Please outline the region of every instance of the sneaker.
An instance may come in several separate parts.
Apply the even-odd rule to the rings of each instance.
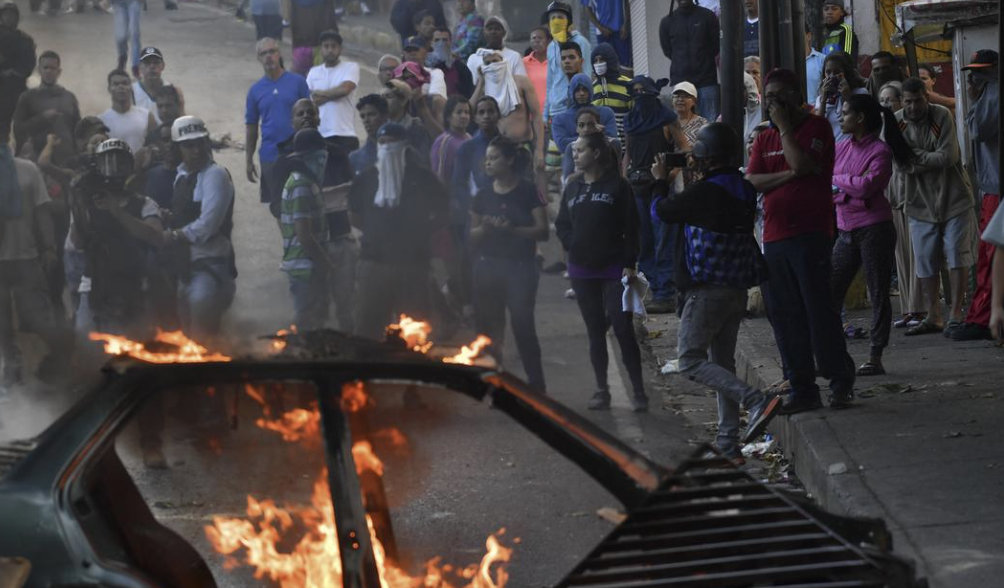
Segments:
[[[142,451],[144,465],[149,469],[158,470],[165,470],[169,468],[165,457],[161,449],[157,447],[145,447]]]
[[[610,410],[610,397],[609,392],[600,390],[594,394],[587,406],[587,410]]]
[[[853,402],[854,396],[853,392],[848,393],[831,393],[828,397],[830,409],[844,409],[854,406]]]
[[[778,412],[782,415],[791,415],[803,412],[820,409],[823,406],[818,394],[809,395],[808,397],[804,396],[795,397],[795,394],[790,394],[788,401],[784,402]]]
[[[632,396],[630,400],[633,412],[638,413],[647,413],[649,408],[648,398],[643,391]]]
[[[656,299],[658,300],[653,300],[645,304],[645,309],[648,314],[673,314],[676,310],[675,300],[671,299]]]
[[[962,327],[964,324],[961,320],[950,319],[946,324],[943,331],[943,336],[946,338],[952,338],[952,333],[956,330]]]
[[[566,290],[564,294],[564,298],[569,299],[575,299],[576,297],[576,293],[575,295],[574,289],[570,288]]]
[[[749,424],[746,431],[741,439],[744,444],[751,442],[762,434],[772,419],[780,412],[781,404],[781,396],[765,397],[749,410],[748,419]]]
[[[988,327],[980,324],[967,322],[950,330],[946,330],[952,340],[959,341],[988,340],[992,339],[991,333]]]

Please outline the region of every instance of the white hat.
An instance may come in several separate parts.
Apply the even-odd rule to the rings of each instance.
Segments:
[[[698,95],[696,87],[690,82],[680,82],[674,86],[672,90],[672,94],[676,94],[678,92],[683,92],[687,94],[696,99]]]
[[[195,116],[187,115],[176,119],[172,125],[171,132],[171,137],[173,142],[181,142],[209,136],[209,133],[202,119]]]

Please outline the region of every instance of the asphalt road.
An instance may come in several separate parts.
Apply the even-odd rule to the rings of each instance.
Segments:
[[[386,480],[399,542],[409,561],[417,564],[437,554],[450,563],[465,565],[479,560],[488,534],[506,526],[508,542],[520,537],[511,566],[512,586],[546,586],[562,577],[613,525],[595,515],[598,508],[620,506],[593,481],[503,416],[475,403],[443,400],[418,413],[387,405],[414,445],[410,459],[381,455],[387,462]],[[134,430],[123,433],[119,449],[156,515],[188,539],[205,555],[221,585],[268,585],[241,570],[224,571],[221,558],[210,553],[202,529],[214,514],[239,515],[245,508],[245,495],[304,501],[319,470],[319,453],[284,443],[252,425],[257,407],[243,402],[241,427],[224,442],[222,454],[195,451],[181,422],[173,421],[165,444],[171,467],[167,472],[145,471],[136,457]],[[215,137],[227,135],[242,145],[245,92],[262,74],[254,55],[254,30],[220,9],[184,2],[177,12],[164,12],[161,3],[152,0],[142,20],[143,44],[160,47],[166,57],[165,79],[184,89],[187,113],[202,116]],[[630,412],[621,373],[614,363],[610,370],[615,409],[608,413],[586,413],[585,405],[594,388],[583,326],[574,303],[561,297],[568,283],[557,276],[543,278],[538,301],[538,324],[550,393],[655,460],[670,465],[691,451],[683,417],[663,408],[659,386],[651,382],[652,414],[636,415]],[[276,223],[258,201],[257,186],[246,182],[242,147],[216,152],[216,161],[231,170],[237,190],[234,237],[239,274],[237,296],[224,322],[235,343],[289,324],[292,314],[285,277],[278,268],[281,251]],[[52,49],[63,55],[63,85],[76,92],[83,114],[99,114],[110,105],[104,78],[116,62],[111,16],[96,12],[47,18],[31,15],[24,9],[21,27],[35,37],[39,50]],[[35,433],[62,409],[25,389],[4,409],[5,437]],[[357,97],[375,90],[374,63],[363,63],[363,77]],[[514,373],[522,373],[514,348],[506,353]],[[353,59],[351,46],[344,57]]]

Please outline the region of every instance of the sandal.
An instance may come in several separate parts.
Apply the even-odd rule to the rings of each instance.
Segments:
[[[935,324],[926,320],[924,320],[914,327],[908,328],[905,333],[905,336],[912,336],[936,333],[941,332],[945,329],[943,326]]]
[[[860,366],[856,371],[856,376],[874,376],[887,374],[883,366],[879,363],[874,363],[871,361],[867,361]]]

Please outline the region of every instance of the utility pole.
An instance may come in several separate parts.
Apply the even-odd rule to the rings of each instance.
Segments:
[[[746,96],[744,80],[743,39],[743,0],[721,0],[720,27],[720,64],[722,121],[734,128],[741,138],[744,134],[744,106],[746,102]]]

